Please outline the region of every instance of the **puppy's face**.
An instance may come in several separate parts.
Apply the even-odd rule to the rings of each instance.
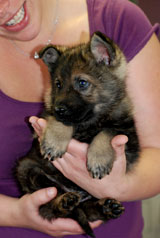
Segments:
[[[67,48],[60,46],[50,46],[44,49],[40,52],[40,56],[48,67],[51,77],[52,86],[46,101],[47,110],[55,116],[57,120],[61,121],[66,124],[73,124],[85,122],[92,123],[93,120],[97,120],[98,117],[103,114],[109,115],[115,106],[116,103],[124,97],[124,82],[126,70],[126,62],[122,53],[116,45],[109,39],[100,33],[95,33],[88,44],[84,44],[71,48]]]

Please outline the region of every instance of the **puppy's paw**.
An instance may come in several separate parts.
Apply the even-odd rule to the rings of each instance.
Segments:
[[[68,192],[61,196],[61,201],[60,199],[59,207],[61,207],[60,211],[61,210],[70,210],[70,211],[74,209],[75,207],[79,205],[80,199],[80,198],[79,194],[72,192]]]
[[[52,161],[56,158],[58,158],[62,157],[62,156],[66,151],[68,143],[68,141],[61,143],[63,142],[60,142],[52,137],[52,140],[48,140],[45,138],[41,141],[40,146],[42,156],[43,154],[44,159],[49,159],[47,160]]]
[[[55,118],[50,116],[50,117],[47,118],[47,127],[43,135],[40,143],[40,147],[41,153],[44,157],[46,159],[50,160],[54,160],[55,158],[62,157],[62,155],[66,152],[67,148],[69,142],[72,137],[73,129],[72,127],[66,126],[62,123],[57,121],[56,120]]]
[[[87,168],[93,178],[102,179],[104,176],[109,174],[112,169],[113,165],[113,159],[111,159],[108,161],[106,157],[107,157],[107,155],[101,156],[96,157],[89,154],[88,155]]]
[[[106,220],[118,218],[124,211],[125,209],[122,204],[118,201],[114,199],[108,198],[104,199],[102,199],[97,202],[102,206],[102,212],[105,217]]]
[[[81,198],[79,194],[75,192],[68,192],[59,196],[58,194],[57,197],[45,204],[40,206],[39,211],[40,215],[44,218],[50,221],[55,218],[57,218],[64,217],[64,218],[68,217],[68,216],[77,205],[78,207]]]
[[[96,136],[90,145],[88,149],[88,156],[87,165],[88,171],[92,174],[90,175],[94,178],[102,179],[105,175],[109,174],[112,168],[114,159],[114,152],[111,145],[110,140],[111,142],[111,138],[109,135],[102,131]]]

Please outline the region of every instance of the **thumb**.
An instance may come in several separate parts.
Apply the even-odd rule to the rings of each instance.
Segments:
[[[57,194],[57,192],[56,188],[50,187],[48,188],[42,189],[35,192],[30,195],[30,198],[32,202],[33,206],[38,207],[50,201],[50,200],[55,198]]]
[[[47,123],[45,119],[36,117],[37,116],[31,116],[29,119],[29,121],[37,134],[39,137],[41,136],[43,132],[47,125]]]
[[[111,172],[112,173],[117,175],[122,174],[124,174],[126,170],[126,163],[125,146],[126,142],[127,144],[128,138],[128,137],[124,135],[117,135],[119,136],[115,136],[112,140],[111,143],[113,148],[115,152],[116,160],[114,161],[113,168]]]
[[[120,156],[124,153],[125,147],[125,145],[128,141],[128,137],[124,135],[120,135],[116,136],[113,138],[111,143],[114,150],[116,154],[116,156]]]

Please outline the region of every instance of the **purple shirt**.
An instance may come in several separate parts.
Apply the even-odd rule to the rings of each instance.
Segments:
[[[129,61],[143,48],[154,32],[158,35],[159,27],[158,23],[152,27],[143,12],[135,5],[125,0],[87,0],[90,30],[90,34],[98,30],[110,37],[118,44],[123,51],[128,61]],[[0,91],[0,109],[1,107],[0,119],[0,193],[15,197],[20,197],[20,192],[16,183],[13,173],[16,161],[20,157],[26,154],[30,148],[32,143],[32,131],[30,125],[29,127],[28,118],[32,115],[39,115],[43,108],[43,103],[34,103],[22,102],[11,98]],[[141,201],[136,202],[132,202],[124,203],[126,210],[124,214],[118,219],[109,221],[109,222],[95,229],[96,238],[141,238],[141,235],[143,227],[143,220],[141,212]],[[5,227],[0,227],[0,237],[5,238],[46,238],[51,236],[28,229]],[[78,235],[76,236],[65,236],[69,238],[73,237],[77,238],[81,238],[85,236]]]

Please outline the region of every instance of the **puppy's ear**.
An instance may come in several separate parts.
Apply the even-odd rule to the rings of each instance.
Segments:
[[[102,61],[107,65],[112,65],[112,63],[114,60],[116,56],[116,52],[115,45],[112,40],[111,40],[105,36],[105,35],[100,32],[95,32],[91,38],[90,45],[91,51],[95,58],[97,62],[102,62]]]
[[[39,58],[41,58],[48,67],[53,66],[59,57],[60,55],[60,53],[54,46],[50,45],[40,51],[39,54]]]

